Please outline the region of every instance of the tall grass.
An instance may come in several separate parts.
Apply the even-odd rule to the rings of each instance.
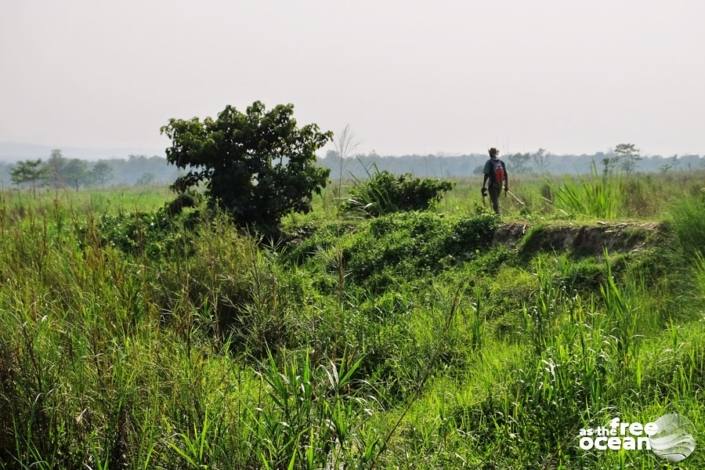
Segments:
[[[564,182],[555,193],[555,201],[556,207],[576,215],[612,219],[617,216],[620,207],[621,197],[618,180],[614,177],[598,176],[596,167],[593,163],[592,177],[579,182],[571,181]]]
[[[222,217],[206,218],[193,230],[178,226],[189,249],[169,251],[149,221],[135,218],[148,249],[123,251],[101,223],[106,205],[3,196],[0,202],[0,453],[0,466],[10,468],[623,468],[651,468],[660,463],[649,453],[580,452],[575,441],[579,427],[605,424],[611,417],[647,421],[674,410],[694,421],[697,441],[705,443],[705,351],[700,306],[705,294],[700,201],[686,200],[671,213],[670,265],[644,271],[640,266],[664,263],[660,245],[640,252],[577,259],[568,254],[538,253],[525,260],[509,248],[489,245],[497,223],[493,217],[466,215],[468,186],[457,189],[433,211],[358,221],[331,221],[331,212],[297,220],[312,223],[311,234],[284,247],[268,248],[236,230]],[[539,182],[522,193],[532,211],[541,207]],[[682,468],[703,468],[705,457],[697,450]],[[667,283],[660,278],[664,270],[674,279]]]
[[[705,252],[705,185],[699,193],[692,197],[686,197],[677,202],[672,208],[669,220],[684,249],[688,253],[692,255]]]

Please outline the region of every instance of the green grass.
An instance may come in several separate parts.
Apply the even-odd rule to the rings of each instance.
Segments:
[[[539,251],[520,253],[521,247],[488,245],[499,221],[484,211],[477,180],[461,181],[430,210],[363,219],[341,215],[331,190],[316,197],[312,214],[288,216],[284,226],[292,241],[269,248],[236,231],[224,216],[167,220],[155,212],[170,196],[164,188],[31,193],[12,191],[0,195],[0,467],[17,468],[661,468],[664,463],[648,452],[582,452],[576,443],[579,428],[605,425],[612,417],[646,422],[668,412],[679,412],[694,422],[697,444],[705,443],[705,321],[705,279],[702,175],[627,176],[618,180],[513,178],[512,190],[521,201],[506,199],[503,219],[538,226],[630,220],[667,220],[667,235],[639,251],[593,254]],[[703,468],[705,455],[699,447],[679,468]],[[615,201],[589,201],[596,186]]]

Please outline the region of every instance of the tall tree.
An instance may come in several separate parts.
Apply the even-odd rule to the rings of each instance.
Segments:
[[[542,174],[548,172],[548,165],[549,161],[548,160],[549,154],[544,148],[539,148],[537,152],[533,153],[531,156],[538,172]]]
[[[47,183],[55,188],[59,188],[65,184],[64,173],[64,167],[68,161],[64,158],[60,149],[52,149],[50,157],[46,163],[44,172]]]
[[[109,163],[103,162],[96,162],[91,171],[91,179],[97,184],[102,186],[112,179],[113,175],[113,169]]]
[[[293,211],[308,212],[311,208],[312,195],[319,192],[326,185],[330,170],[316,166],[316,152],[333,138],[331,132],[321,132],[316,123],[298,127],[293,115],[294,105],[279,105],[267,111],[261,102],[256,101],[243,112],[229,105],[215,119],[208,117],[202,121],[196,117],[190,120],[171,119],[161,130],[171,141],[171,146],[166,149],[167,160],[178,167],[188,169],[188,173],[175,181],[173,188],[178,191],[186,191],[204,183],[210,205],[218,205],[231,213],[238,224],[252,227],[264,233],[275,234],[282,216]]]
[[[32,187],[32,193],[35,194],[37,182],[42,179],[44,173],[44,169],[41,158],[36,160],[19,161],[11,170],[11,181],[15,184],[19,185],[28,184]]]
[[[636,167],[637,163],[641,160],[640,151],[634,144],[629,143],[617,144],[614,152],[616,161],[624,171],[628,174],[632,173]]]
[[[85,161],[77,159],[70,159],[63,167],[62,172],[62,176],[65,181],[77,191],[78,191],[80,186],[86,184],[90,181],[90,173],[88,169],[88,165]]]
[[[509,171],[519,174],[524,173],[528,173],[530,170],[529,163],[531,159],[531,155],[528,153],[517,153],[515,154],[511,154],[506,157],[510,166]]]

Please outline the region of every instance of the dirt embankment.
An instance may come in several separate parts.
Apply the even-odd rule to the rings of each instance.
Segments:
[[[593,225],[566,224],[531,226],[521,223],[508,223],[499,227],[494,236],[494,243],[500,243],[519,248],[522,253],[527,254],[543,251],[564,251],[579,256],[601,255],[605,249],[609,252],[622,252],[635,250],[654,244],[663,239],[666,231],[663,223],[603,223],[599,222]]]

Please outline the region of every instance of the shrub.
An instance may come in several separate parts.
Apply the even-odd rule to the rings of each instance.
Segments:
[[[402,211],[425,210],[440,199],[443,193],[453,188],[453,182],[424,178],[416,178],[409,174],[396,176],[387,171],[377,171],[368,181],[359,182],[352,188],[350,197],[343,206],[344,211],[359,211],[371,216],[377,216],[393,212]]]
[[[279,105],[268,111],[261,102],[256,101],[244,113],[229,105],[214,119],[207,117],[202,121],[197,118],[189,120],[172,119],[161,130],[173,143],[166,151],[168,162],[189,172],[174,182],[173,188],[181,192],[204,185],[211,206],[218,206],[228,211],[238,225],[250,227],[267,234],[276,233],[282,216],[293,211],[310,212],[312,193],[319,193],[326,184],[330,170],[315,165],[316,151],[332,138],[331,132],[321,132],[315,123],[298,127],[293,115],[293,105]]]
[[[137,212],[114,215],[106,214],[99,219],[96,233],[101,244],[115,247],[125,253],[136,256],[145,255],[154,259],[162,257],[189,255],[191,249],[193,234],[191,229],[195,224],[195,220],[200,216],[196,211],[182,216],[169,214],[169,206],[152,213]],[[87,228],[83,228],[83,238],[85,239],[89,232]]]
[[[290,342],[299,330],[294,321],[294,312],[300,313],[300,299],[297,294],[299,279],[295,272],[289,271],[284,275],[277,267],[271,253],[257,247],[257,240],[234,231],[227,217],[218,217],[202,223],[192,239],[192,256],[162,260],[150,273],[153,299],[163,313],[164,321],[187,336],[194,327],[223,342],[229,342],[233,351],[246,352],[255,357],[264,357],[268,348],[274,350]]]
[[[485,215],[456,219],[446,218],[436,214],[418,212],[385,215],[372,221],[366,228],[355,233],[347,243],[345,250],[345,262],[353,280],[365,283],[377,290],[383,289],[398,277],[407,278],[412,275],[435,272],[453,263],[474,258],[480,250],[486,248],[491,243],[496,224],[495,216]]]

